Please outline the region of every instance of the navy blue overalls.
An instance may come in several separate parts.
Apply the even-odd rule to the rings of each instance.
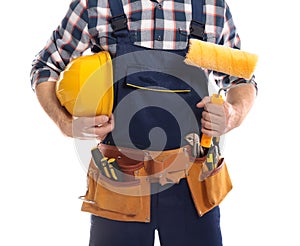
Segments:
[[[114,74],[114,104],[115,128],[112,133],[108,135],[103,143],[132,148],[158,150],[167,150],[179,148],[188,144],[183,138],[189,133],[194,132],[199,133],[201,128],[201,119],[202,109],[198,109],[196,105],[203,97],[208,95],[207,77],[201,69],[186,65],[183,61],[188,49],[180,50],[153,50],[134,45],[135,33],[130,32],[127,27],[127,20],[123,9],[122,0],[109,0],[112,16],[112,25],[117,42],[116,56],[113,60]],[[221,233],[219,223],[219,207],[215,208],[201,218],[197,215],[186,180],[182,179],[179,184],[174,185],[167,189],[163,188],[161,192],[154,192],[151,196],[151,223],[113,221],[92,215],[90,246],[151,246],[154,242],[154,230],[158,230],[161,245],[171,246],[182,245],[217,246],[222,245]],[[191,25],[191,32],[190,37],[197,38],[204,38],[204,29],[203,0],[192,0],[193,19]],[[153,184],[152,189],[160,189],[160,184]],[[158,8],[156,14],[161,10]]]

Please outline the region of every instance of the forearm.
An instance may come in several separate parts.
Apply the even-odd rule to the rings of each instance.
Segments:
[[[234,87],[228,91],[227,95],[226,100],[233,108],[235,110],[234,119],[232,119],[232,123],[235,124],[230,127],[230,128],[234,128],[240,126],[249,112],[253,105],[255,100],[256,94],[256,89],[254,85],[252,84],[241,84],[235,87]]]
[[[112,114],[111,117],[104,115],[100,115],[92,117],[77,117],[73,118],[61,105],[56,96],[55,90],[56,82],[44,82],[37,85],[35,89],[37,97],[42,107],[49,116],[56,124],[60,129],[65,136],[83,139],[94,139],[103,140],[109,132],[113,131],[114,125],[114,119]]]
[[[42,107],[49,116],[55,123],[64,134],[65,135],[71,137],[72,135],[72,117],[61,105],[56,96],[55,89],[56,83],[54,82],[44,82],[39,84],[38,84],[35,89],[38,100]]]

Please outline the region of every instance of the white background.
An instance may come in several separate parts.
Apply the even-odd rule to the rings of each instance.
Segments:
[[[298,11],[296,1],[279,2],[268,0],[262,1],[230,0],[229,3],[242,40],[242,49],[259,54],[259,62],[256,72],[256,78],[259,84],[259,93],[254,107],[242,126],[227,135],[225,154],[234,187],[221,206],[221,224],[225,246],[300,245],[298,237],[299,229],[299,166],[298,153],[299,123],[298,110],[300,88],[299,71],[298,21]],[[34,0],[22,1],[2,1],[1,6],[1,86],[1,159],[0,184],[0,245],[44,245],[87,245],[89,236],[89,215],[80,211],[81,203],[76,197],[85,193],[85,173],[76,153],[73,140],[63,137],[60,132],[41,109],[30,87],[29,74],[34,56],[44,45],[66,12],[70,0]]]

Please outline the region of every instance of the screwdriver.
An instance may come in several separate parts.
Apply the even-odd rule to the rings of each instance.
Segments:
[[[103,168],[105,175],[107,178],[112,178],[111,171],[110,173],[109,167],[108,158],[105,157],[101,159],[101,164]]]
[[[98,168],[100,170],[101,174],[109,178],[111,178],[111,177],[110,173],[108,169],[108,165],[107,158],[106,159],[97,147],[91,150],[92,158],[95,164]]]
[[[114,158],[111,158],[108,160],[108,164],[109,168],[112,178],[116,181],[123,181],[122,172],[118,164]]]

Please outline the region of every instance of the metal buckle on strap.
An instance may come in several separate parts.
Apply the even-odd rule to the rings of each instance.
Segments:
[[[120,15],[116,16],[115,16],[110,19],[111,26],[114,32],[121,31],[119,30],[127,29],[127,18],[125,14]]]
[[[190,24],[190,34],[193,36],[195,36],[201,40],[204,40],[205,32],[204,33],[205,28],[205,24],[197,21],[196,20],[192,20]]]

